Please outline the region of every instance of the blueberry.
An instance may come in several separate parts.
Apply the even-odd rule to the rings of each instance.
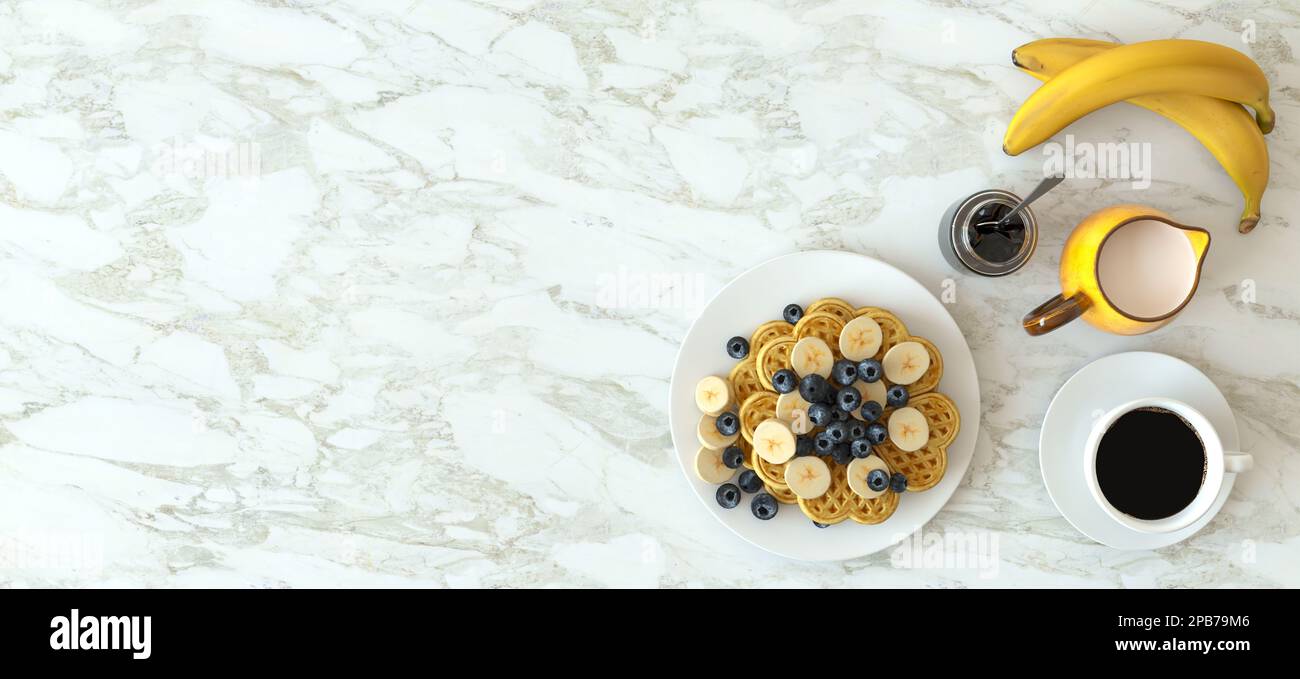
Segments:
[[[776,515],[778,508],[776,500],[769,494],[764,492],[755,495],[751,501],[751,510],[754,516],[761,520],[768,520],[772,518]]]
[[[825,428],[825,432],[835,443],[846,442],[848,438],[847,424],[843,422],[833,422]]]
[[[860,414],[867,423],[873,422],[879,419],[883,413],[883,406],[878,402],[869,400],[863,403],[860,410]]]
[[[848,465],[853,459],[853,457],[850,445],[846,443],[837,443],[832,450],[831,457],[834,462],[841,465]]]
[[[740,474],[737,482],[741,490],[747,493],[754,493],[763,489],[763,482],[753,470],[746,470]]]
[[[838,391],[837,396],[837,406],[842,410],[846,412],[852,412],[860,407],[862,398],[860,393],[856,387],[852,386],[845,386]]]
[[[727,411],[717,416],[715,423],[715,427],[719,433],[725,436],[730,436],[736,434],[739,430],[739,417],[733,412]]]
[[[884,491],[889,485],[890,480],[889,475],[884,469],[872,469],[867,476],[867,485],[870,490],[875,491]]]
[[[715,496],[717,503],[724,508],[729,509],[736,507],[739,503],[741,498],[741,491],[735,484],[727,483],[718,487]]]
[[[823,529],[829,527],[829,524],[824,524],[816,521],[812,521],[813,525],[819,529]]]
[[[854,440],[864,438],[866,435],[867,424],[855,419],[847,420],[848,436],[849,440]]]
[[[796,449],[795,456],[799,457],[813,455],[815,452],[815,443],[811,436],[804,435],[796,437]]]
[[[726,467],[733,469],[739,468],[743,465],[744,457],[743,451],[738,446],[730,446],[723,451],[722,459]]]
[[[865,438],[857,438],[850,443],[851,452],[854,457],[859,459],[869,457],[872,453],[871,442]]]
[[[784,307],[782,315],[785,321],[792,324],[796,323],[802,318],[804,311],[802,307],[797,304],[792,303]]]
[[[866,382],[871,383],[878,381],[883,374],[883,369],[881,363],[874,359],[865,359],[857,364],[857,370],[859,378]]]
[[[749,344],[748,340],[740,336],[736,336],[729,339],[726,344],[727,353],[733,358],[742,359],[748,356],[749,352]]]
[[[825,455],[831,454],[835,446],[835,440],[826,432],[824,431],[817,434],[814,438],[814,446],[818,454]]]
[[[846,386],[853,384],[857,379],[857,369],[854,363],[847,359],[838,359],[834,364],[831,371],[832,379],[837,383],[841,385]]]
[[[798,389],[801,397],[810,403],[822,403],[831,391],[830,385],[824,378],[817,374],[813,373],[802,378],[799,383]]]
[[[905,475],[899,472],[892,473],[890,480],[890,489],[897,493],[905,492],[907,487],[907,479]]]
[[[866,432],[866,438],[871,444],[876,445],[883,444],[888,437],[888,430],[884,425],[877,422],[869,425]]]
[[[799,379],[797,375],[793,370],[787,369],[782,369],[774,373],[771,379],[772,384],[777,393],[783,394],[792,392],[798,387]]]
[[[905,406],[908,402],[909,398],[908,390],[903,385],[894,385],[889,388],[886,393],[886,403],[891,407],[897,408]]]
[[[831,424],[833,416],[832,409],[823,404],[818,403],[814,403],[808,407],[807,414],[810,422],[814,425],[819,427],[823,427]]]

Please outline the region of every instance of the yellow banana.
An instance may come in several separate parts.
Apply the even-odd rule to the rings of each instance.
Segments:
[[[1162,93],[1131,97],[1127,102],[1155,112],[1175,122],[1197,138],[1229,174],[1246,201],[1237,229],[1242,233],[1249,233],[1259,221],[1261,200],[1269,179],[1269,155],[1262,133],[1246,109],[1234,102],[1200,95],[1177,93]],[[1017,48],[1012,54],[1013,63],[1022,70],[1045,82],[1078,62],[1115,47],[1119,44],[1105,41],[1066,38],[1037,40]]]
[[[1268,102],[1269,88],[1266,76],[1250,58],[1236,50],[1212,43],[1192,40],[1171,39],[1121,45],[1101,52],[1046,82],[1023,103],[1008,126],[1003,145],[1005,153],[1016,155],[1043,142],[1074,121],[1099,108],[1138,96],[1174,92],[1204,95],[1238,102],[1255,108],[1257,126],[1266,134],[1273,128],[1275,116]]]

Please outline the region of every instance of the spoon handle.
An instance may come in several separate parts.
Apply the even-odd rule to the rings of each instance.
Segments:
[[[1002,218],[997,223],[993,228],[996,229],[1003,226],[1025,207],[1045,194],[1064,180],[1064,175],[1045,177],[1033,190],[1033,191]]]

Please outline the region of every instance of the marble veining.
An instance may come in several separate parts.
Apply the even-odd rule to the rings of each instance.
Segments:
[[[0,585],[17,586],[399,586],[442,587],[641,586],[1300,586],[1300,273],[1292,212],[1300,206],[1297,9],[1273,2],[1035,2],[997,3],[720,0],[659,2],[505,0],[153,1],[38,0],[0,4]],[[702,512],[680,475],[666,427],[668,377],[678,343],[701,305],[728,279],[771,256],[821,247],[876,255],[954,299],[948,307],[969,339],[981,378],[983,417],[974,462],[954,497],[925,531],[993,541],[997,567],[903,567],[889,551],[846,563],[795,564],[747,546]],[[1039,202],[1039,253],[1012,279],[979,281],[950,271],[935,248],[934,226],[949,201],[987,186],[1026,192],[1042,173],[1039,153],[1010,158],[999,150],[1004,124],[1036,83],[1008,63],[1014,45],[1055,34],[1131,41],[1170,36],[1215,40],[1250,53],[1269,75],[1280,124],[1269,137],[1273,176],[1256,232],[1235,234],[1240,195],[1205,150],[1171,123],[1133,107],[1113,106],[1069,128],[1079,140],[1149,142],[1154,182],[1144,191],[1118,180],[1074,179]],[[1162,350],[1202,368],[1228,396],[1258,470],[1241,478],[1221,514],[1191,540],[1159,551],[1122,553],[1090,542],[1057,514],[1038,475],[1037,430],[1051,395],[1079,367],[1110,352]],[[1107,337],[1080,323],[1032,341],[1019,329],[1019,316],[1054,292],[1058,254],[1069,228],[1095,208],[1118,202],[1146,203],[1215,234],[1199,295],[1172,326],[1140,338]]]

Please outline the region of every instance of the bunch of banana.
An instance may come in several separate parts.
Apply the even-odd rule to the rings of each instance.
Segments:
[[[1099,108],[1124,100],[1165,116],[1191,133],[1207,148],[1230,175],[1244,196],[1245,206],[1237,229],[1244,234],[1252,230],[1260,219],[1260,202],[1269,178],[1269,158],[1263,135],[1273,129],[1275,118],[1268,102],[1268,81],[1254,61],[1232,49],[1215,44],[1191,40],[1160,40],[1125,45],[1104,41],[1058,38],[1034,41],[1012,51],[1014,65],[1045,82],[1018,110],[1004,137],[1004,152],[1015,156],[1043,142],[1074,121]],[[1254,120],[1242,105],[1255,109]]]

